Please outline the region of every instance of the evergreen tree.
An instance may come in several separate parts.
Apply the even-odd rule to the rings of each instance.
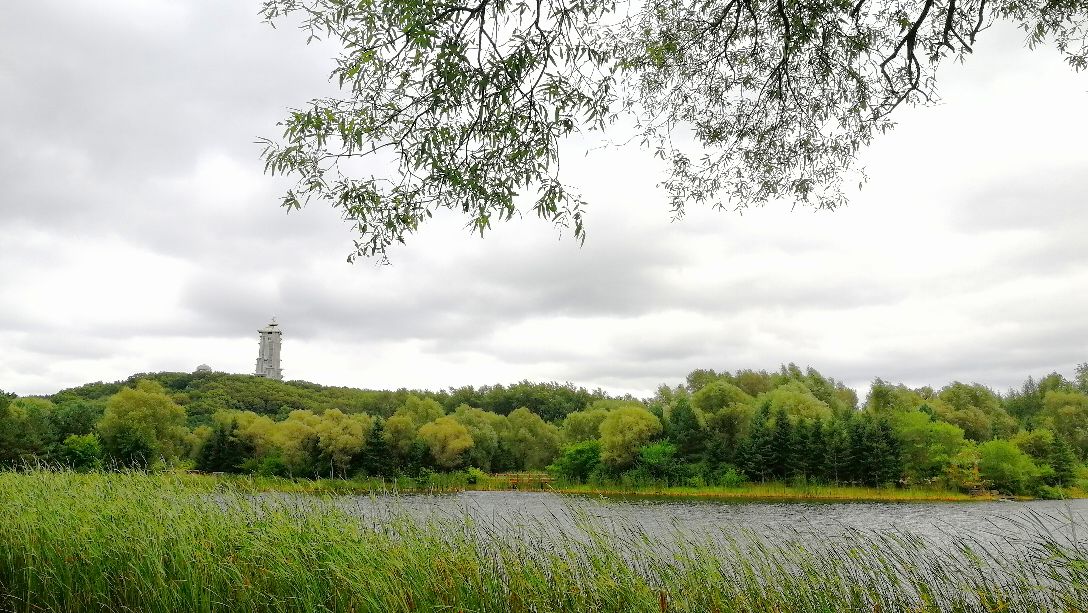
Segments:
[[[809,434],[807,457],[807,475],[811,478],[820,481],[829,480],[826,468],[827,460],[827,442],[825,436],[824,422],[820,419],[816,419],[812,424]]]
[[[675,399],[668,422],[668,429],[665,437],[676,446],[677,459],[682,462],[696,462],[702,459],[706,447],[707,433],[701,426],[691,405],[688,394],[680,394]]]
[[[333,478],[335,474],[332,459],[320,446],[320,439],[317,433],[304,435],[299,445],[300,453],[300,460],[297,467],[298,471],[296,476],[318,479],[324,477]]]
[[[849,472],[852,461],[852,449],[849,433],[849,419],[835,418],[828,426],[825,432],[826,449],[824,455],[824,466],[827,479],[837,484],[849,480]]]
[[[846,421],[846,430],[848,437],[849,458],[846,463],[843,477],[845,481],[864,484],[869,482],[870,463],[873,455],[872,441],[868,427],[869,418],[856,415]]]
[[[791,446],[791,455],[789,459],[789,476],[809,478],[811,476],[809,467],[813,452],[811,445],[812,427],[806,420],[800,420],[793,427]]]
[[[515,457],[505,440],[500,438],[495,452],[492,457],[491,468],[492,472],[504,472],[514,469],[515,465]]]
[[[705,461],[710,467],[715,469],[721,465],[731,463],[739,454],[739,450],[735,453],[731,453],[730,449],[722,438],[723,437],[713,436],[708,438],[704,454]]]
[[[1067,486],[1072,484],[1075,477],[1076,457],[1071,446],[1060,436],[1055,436],[1051,451],[1050,464],[1053,469],[1055,482],[1060,486]]]
[[[885,419],[881,419],[873,427],[874,437],[878,442],[877,448],[878,452],[874,453],[873,461],[875,468],[876,485],[892,483],[898,483],[903,474],[902,448],[901,444],[890,424]]]
[[[376,418],[367,438],[363,449],[356,458],[355,466],[358,471],[369,476],[390,476],[392,472],[391,454],[383,435],[384,429],[382,420]]]
[[[596,440],[589,440],[569,445],[548,469],[552,473],[574,483],[585,483],[601,463],[601,443]]]
[[[767,424],[769,417],[768,410],[764,406],[753,419],[751,430],[748,438],[744,441],[738,454],[739,464],[750,479],[764,481],[771,476],[771,463],[773,459],[773,445],[772,434]]]
[[[218,424],[214,430],[212,435],[201,448],[196,459],[196,466],[198,470],[209,472],[223,472],[234,473],[241,472],[241,465],[252,456],[254,451],[253,446],[244,441],[237,436],[237,422],[233,420],[227,424]]]
[[[794,446],[793,435],[793,429],[784,408],[779,408],[775,415],[773,431],[771,435],[771,471],[774,477],[781,479],[787,477],[790,472]]]

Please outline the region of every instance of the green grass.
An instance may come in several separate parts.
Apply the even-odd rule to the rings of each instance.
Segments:
[[[332,497],[254,495],[236,482],[180,475],[90,474],[39,471],[23,473],[0,472],[0,611],[319,611],[386,612],[409,611],[543,612],[560,611],[649,612],[1032,611],[1088,611],[1088,551],[1082,542],[1047,531],[1042,524],[1018,526],[1019,537],[1027,539],[1015,557],[967,540],[950,549],[935,549],[911,535],[855,532],[813,546],[796,534],[770,542],[740,531],[698,536],[677,532],[662,540],[632,528],[606,529],[583,515],[572,526],[549,518],[508,517],[506,526],[478,523],[469,517],[422,522],[392,512],[390,521],[367,520],[347,514]]]
[[[482,475],[471,481],[466,472],[430,473],[420,477],[359,477],[348,479],[326,479],[288,478],[243,474],[205,474],[192,472],[176,471],[178,478],[198,489],[212,489],[224,487],[244,492],[276,492],[327,495],[432,493],[449,493],[469,490],[478,491],[497,491],[510,489],[508,480],[492,475]],[[540,491],[539,483],[534,483],[533,490]]]
[[[823,485],[810,485],[798,486],[779,483],[747,483],[733,487],[704,486],[698,487],[671,486],[577,485],[562,485],[552,489],[557,492],[573,494],[652,496],[687,498],[788,500],[810,500],[878,502],[969,501],[993,500],[993,495],[973,495],[949,490],[914,488],[883,488]]]
[[[687,498],[775,500],[809,500],[887,502],[966,501],[993,500],[991,495],[974,495],[950,490],[917,488],[882,488],[824,485],[792,485],[781,483],[746,483],[734,487],[708,486],[695,487],[650,485],[634,486],[619,484],[575,484],[556,482],[547,485],[547,491],[564,494],[618,496],[649,496]],[[187,482],[198,488],[215,488],[224,483],[234,489],[251,492],[278,492],[313,494],[344,495],[356,494],[445,493],[463,491],[497,491],[510,489],[508,481],[494,476],[483,476],[471,484],[465,473],[435,473],[419,478],[293,479],[248,475],[206,475],[183,473]],[[526,491],[541,491],[539,484],[534,482],[525,487]]]

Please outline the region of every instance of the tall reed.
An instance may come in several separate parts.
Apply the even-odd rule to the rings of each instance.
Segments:
[[[966,538],[940,548],[912,535],[851,531],[837,540],[817,543],[801,534],[785,535],[773,542],[750,533],[729,530],[699,536],[679,530],[660,538],[629,526],[605,526],[578,512],[573,522],[555,517],[512,517],[484,523],[470,516],[424,520],[393,512],[386,518],[361,518],[346,511],[342,499],[256,494],[172,475],[96,474],[34,471],[0,474],[0,611],[341,611],[362,612],[455,611],[749,612],[928,611],[1088,611],[1088,552],[1081,538],[1088,526],[1055,532],[1042,521],[1020,525],[1012,548],[1000,548]]]

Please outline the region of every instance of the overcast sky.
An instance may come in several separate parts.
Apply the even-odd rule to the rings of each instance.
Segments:
[[[783,361],[810,365],[865,392],[873,378],[939,386],[954,380],[980,382],[1000,390],[1054,370],[1068,374],[1088,355],[1088,77],[1076,74],[1051,50],[1026,51],[1016,30],[998,27],[983,34],[976,59],[944,68],[941,106],[902,112],[899,127],[864,154],[870,181],[846,209],[827,214],[775,205],[741,215],[698,209],[674,223],[657,182],[663,176],[648,154],[639,150],[599,151],[563,161],[590,204],[584,247],[531,217],[497,226],[484,240],[469,235],[460,216],[441,214],[391,255],[392,266],[345,262],[353,236],[334,210],[315,206],[287,215],[277,204],[286,183],[263,175],[256,138],[276,135],[285,110],[329,90],[330,49],[306,45],[297,31],[260,24],[257,1],[204,0],[5,0],[0,18],[0,389],[26,395],[151,371],[190,371],[203,362],[227,372],[253,372],[258,330],[274,313],[284,329],[283,366],[287,378],[371,388],[422,388],[553,380],[647,397],[661,383],[678,384],[691,369],[777,368]]]

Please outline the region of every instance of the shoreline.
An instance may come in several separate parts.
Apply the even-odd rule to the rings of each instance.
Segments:
[[[565,487],[551,490],[556,493],[575,495],[597,495],[606,497],[667,498],[681,500],[709,500],[795,502],[856,502],[863,503],[886,502],[902,503],[965,502],[991,502],[1005,499],[994,495],[974,495],[926,490],[874,490],[861,492],[848,488],[824,487],[818,489],[823,491],[787,487],[759,489],[750,492],[742,488],[731,490],[684,488],[676,487],[653,489],[594,487]]]
[[[533,486],[518,488],[496,483],[435,483],[428,485],[389,481],[314,480],[218,475],[186,475],[199,481],[250,491],[273,491],[317,495],[434,495],[476,491],[485,492],[507,492],[550,493],[562,495],[703,500],[799,502],[893,502],[897,503],[968,502],[989,502],[1014,499],[994,494],[971,494],[942,490],[920,489],[873,488],[849,486],[791,486],[779,484],[751,484],[734,488],[714,487],[627,487],[620,485],[561,485]],[[1068,499],[1084,498],[1083,492],[1076,491]],[[1015,500],[1033,500],[1033,497],[1016,497]]]
[[[242,488],[274,484],[271,480],[196,478],[176,473],[0,472],[0,507],[10,511],[0,526],[0,611],[207,611],[232,610],[275,613],[290,610],[371,613],[451,610],[509,612],[689,613],[707,611],[992,611],[1050,611],[1083,610],[1085,550],[1066,536],[1062,516],[1036,523],[1028,513],[996,527],[1017,537],[1009,540],[992,531],[985,509],[953,534],[940,529],[918,534],[899,522],[849,522],[830,533],[816,524],[803,533],[789,529],[798,514],[786,510],[786,522],[765,535],[711,514],[706,523],[670,523],[668,510],[649,525],[605,513],[577,513],[568,524],[555,515],[512,500],[484,517],[461,513],[354,513],[329,497],[311,504],[261,500]],[[1068,518],[1073,532],[1088,530],[1088,520],[1078,513]],[[930,506],[935,521],[954,508]],[[635,520],[644,510],[631,507],[623,515]],[[928,537],[954,540],[937,546]],[[887,509],[863,509],[876,517]],[[316,489],[318,482],[292,484]]]

